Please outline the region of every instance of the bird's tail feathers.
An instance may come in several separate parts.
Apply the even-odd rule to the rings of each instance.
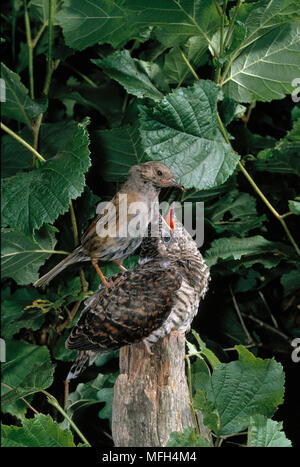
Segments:
[[[57,275],[68,266],[75,263],[80,261],[84,261],[86,258],[84,254],[82,252],[82,248],[83,247],[79,246],[71,253],[53,268],[47,273],[37,280],[33,285],[37,287],[43,286],[47,284]]]
[[[66,380],[69,381],[76,378],[89,366],[93,363],[99,353],[100,352],[89,351],[91,350],[85,351],[87,350],[78,352],[78,355],[73,364],[67,376]]]

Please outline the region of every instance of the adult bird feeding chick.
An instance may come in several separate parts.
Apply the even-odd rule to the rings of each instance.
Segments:
[[[88,365],[92,364],[97,355],[126,345],[143,341],[151,354],[151,346],[173,330],[185,331],[189,329],[191,322],[198,310],[200,298],[204,297],[207,290],[210,273],[192,238],[176,218],[174,225],[175,231],[166,230],[164,224],[157,237],[145,237],[142,244],[138,265],[132,270],[113,275],[108,280],[110,287],[106,288],[101,285],[99,290],[95,293],[85,302],[86,306],[66,342],[66,348],[78,350],[78,355],[67,377],[67,381],[77,377]]]
[[[110,207],[96,217],[82,236],[81,244],[52,269],[33,284],[36,287],[42,286],[48,283],[58,274],[68,266],[75,263],[90,260],[106,286],[108,284],[98,265],[98,261],[112,261],[123,271],[122,261],[137,249],[140,245],[149,223],[154,214],[153,206],[158,205],[158,196],[162,187],[175,187],[183,189],[175,180],[173,172],[164,164],[160,162],[151,161],[132,166],[129,171],[128,178],[119,191],[108,204]],[[138,231],[128,229],[129,225],[134,225],[138,218],[142,224]],[[142,218],[136,207],[142,207],[143,213]],[[114,230],[114,235],[111,234],[112,230]],[[109,230],[111,226],[115,228]]]

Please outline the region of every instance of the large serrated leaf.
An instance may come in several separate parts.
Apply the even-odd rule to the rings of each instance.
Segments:
[[[214,370],[212,374],[211,380],[206,389],[206,398],[214,403],[213,410],[217,409],[220,419],[220,429],[215,432],[219,435],[227,435],[237,433],[247,427],[249,423],[250,416],[258,413],[269,417],[273,415],[278,405],[283,403],[284,387],[284,373],[281,364],[272,359],[264,359],[257,358],[243,346],[235,346],[239,354],[239,360],[224,364],[218,365]]]
[[[26,234],[30,234],[41,227],[45,223],[53,223],[59,215],[65,213],[69,207],[69,201],[78,197],[83,191],[85,183],[84,175],[90,165],[89,151],[88,147],[89,141],[88,134],[84,124],[79,124],[71,142],[54,157],[46,162],[38,169],[25,173],[20,173],[12,177],[4,179],[2,187],[2,215],[3,223]]]
[[[285,434],[282,430],[282,422],[273,421],[262,415],[255,415],[250,418],[250,423],[248,431],[248,436],[247,447],[292,447],[291,441],[287,439]]]
[[[23,419],[23,427],[10,426],[2,425],[1,429],[2,433],[1,440],[2,447],[76,447],[73,440],[73,436],[70,430],[66,429],[64,430],[60,428],[59,424],[52,419],[50,415],[38,414],[32,419]]]
[[[231,148],[224,140],[219,130],[217,119],[217,100],[219,89],[216,84],[208,80],[201,80],[190,87],[178,89],[166,97],[158,104],[154,108],[140,107],[140,132],[142,139],[142,144],[150,160],[158,160],[164,162],[173,170],[176,177],[186,188],[193,187],[200,189],[207,189],[224,183],[233,172],[238,162],[238,156],[233,153]]]
[[[124,50],[122,51],[117,51],[111,55],[103,59],[92,59],[91,61],[98,66],[111,78],[116,80],[125,88],[127,92],[141,98],[147,97],[155,100],[159,100],[164,96],[154,85],[151,81],[144,67],[142,67],[143,62],[132,58],[128,50]]]
[[[20,285],[26,285],[31,283],[38,279],[38,270],[50,256],[54,252],[54,248],[56,241],[52,227],[45,226],[37,232],[33,238],[26,236],[23,232],[15,231],[11,229],[3,229],[1,235],[1,246],[2,254],[1,270],[2,278],[11,277]]]
[[[130,125],[110,130],[98,130],[95,134],[97,142],[99,141],[99,145],[103,147],[105,160],[102,175],[105,180],[117,182],[124,181],[127,177],[129,168],[133,165],[142,163],[145,159],[145,155],[141,145],[139,132],[136,125],[131,127]]]
[[[10,119],[14,119],[22,123],[26,123],[30,126],[32,121],[41,113],[45,111],[45,105],[38,104],[29,97],[27,88],[22,84],[19,75],[18,75],[10,70],[3,64],[1,64],[1,77],[5,83],[5,100],[1,106],[2,116]]]
[[[246,48],[235,58],[231,62],[229,73],[222,82],[224,91],[229,97],[239,102],[252,102],[253,100],[264,101],[269,101],[282,98],[293,91],[292,81],[299,76],[300,48],[300,23],[286,24],[272,30],[267,34],[258,39]]]
[[[150,2],[147,0],[126,0],[126,7],[134,13],[130,15],[130,23],[142,26],[157,26],[156,35],[158,39],[168,47],[172,47],[175,45],[184,43],[190,36],[200,36],[204,38],[208,46],[209,39],[213,34],[219,25],[220,18],[216,8],[215,3],[210,0],[153,0]]]

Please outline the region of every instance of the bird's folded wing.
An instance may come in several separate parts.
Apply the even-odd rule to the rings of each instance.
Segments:
[[[175,267],[163,268],[157,266],[146,270],[139,269],[116,275],[114,279],[115,284],[105,290],[101,290],[83,311],[77,324],[73,329],[66,343],[67,348],[81,350],[96,350],[115,349],[131,343],[140,341],[160,326],[170,313],[176,292],[180,287],[182,279],[181,275]]]

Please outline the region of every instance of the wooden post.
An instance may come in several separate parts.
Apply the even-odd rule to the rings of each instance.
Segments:
[[[185,333],[173,331],[170,335],[159,341],[152,348],[153,355],[149,355],[143,343],[123,347],[120,352],[120,374],[115,384],[114,393],[112,425],[112,433],[115,446],[122,447],[165,447],[172,431],[182,431],[185,427],[194,426],[185,371]]]

